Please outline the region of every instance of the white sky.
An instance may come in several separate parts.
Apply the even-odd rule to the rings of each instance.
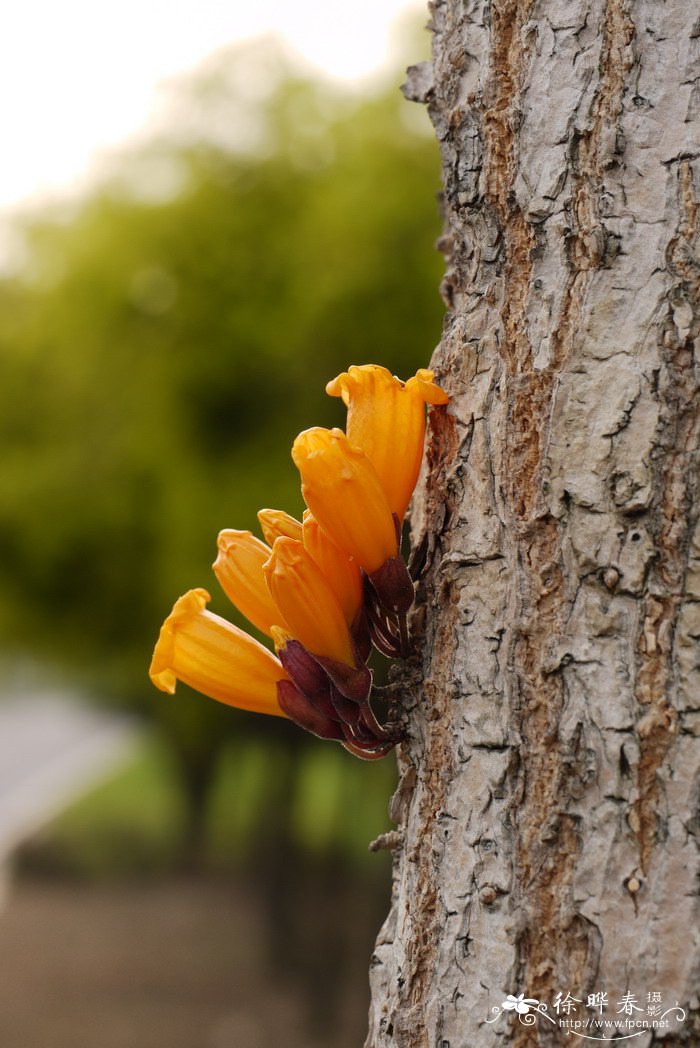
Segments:
[[[0,211],[69,188],[84,177],[99,154],[143,128],[157,109],[159,82],[192,68],[215,49],[262,33],[277,32],[309,63],[332,76],[351,81],[368,76],[385,65],[391,50],[392,23],[405,11],[427,12],[427,4],[406,0],[250,0],[17,0],[4,6],[0,39],[0,138],[3,153],[0,165]]]

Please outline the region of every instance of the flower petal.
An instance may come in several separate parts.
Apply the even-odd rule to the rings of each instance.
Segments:
[[[292,457],[302,477],[302,491],[310,511],[329,538],[358,562],[359,566],[369,573],[375,571],[389,558],[397,555],[398,547],[395,527],[391,511],[378,476],[366,455],[351,443],[341,430],[316,427],[302,432],[294,442]]]
[[[363,589],[360,569],[356,560],[339,547],[327,536],[311,513],[307,511],[304,515],[302,530],[304,548],[307,550],[325,577],[342,608],[348,625],[353,626],[363,602]]]
[[[214,572],[225,593],[234,605],[250,622],[270,637],[274,626],[284,626],[283,619],[270,595],[262,570],[271,553],[270,547],[261,541],[250,532],[228,529],[220,532],[217,540],[218,556],[213,565]]]
[[[422,368],[404,384],[385,368],[375,365],[354,366],[327,384],[326,390],[330,395],[341,396],[348,409],[347,434],[349,441],[362,450],[371,461],[384,488],[391,511],[402,521],[419,475],[423,453],[425,425],[425,403],[442,404],[448,402],[447,394],[432,382],[433,372]]]
[[[302,527],[301,523],[285,511],[267,508],[259,510],[257,515],[266,541],[271,548],[276,538],[284,536],[299,540],[302,540]]]
[[[149,673],[152,681],[159,689],[174,694],[178,679],[209,697],[235,707],[284,717],[277,698],[277,683],[289,679],[278,659],[252,637],[225,620],[205,610],[211,596],[204,589],[194,589],[179,598],[162,627],[154,652]]]
[[[263,569],[271,596],[285,620],[292,635],[313,655],[327,656],[354,667],[355,661],[349,629],[341,607],[321,571],[301,542],[282,536],[275,541],[270,558]]]

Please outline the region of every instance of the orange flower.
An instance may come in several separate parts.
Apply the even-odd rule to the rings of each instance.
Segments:
[[[363,602],[363,592],[361,575],[359,566],[355,560],[337,546],[322,530],[310,511],[305,511],[303,520],[302,533],[304,546],[322,572],[341,606],[349,627],[354,624]]]
[[[376,471],[364,453],[352,444],[341,430],[316,427],[302,432],[294,442],[292,457],[301,474],[303,495],[311,512],[327,536],[354,559],[370,575],[389,559],[398,556],[396,531],[391,511]]]
[[[287,623],[292,636],[323,668],[337,689],[346,697],[356,702],[366,701],[371,687],[372,675],[359,658],[342,608],[321,570],[301,542],[282,536],[275,541],[271,558],[263,568],[272,597]],[[275,631],[275,643],[284,645],[287,639],[282,632]],[[281,651],[282,661],[286,663]]]
[[[377,472],[392,512],[402,521],[418,478],[423,454],[425,426],[424,404],[446,404],[449,396],[433,382],[433,372],[422,368],[404,384],[385,368],[375,365],[353,366],[326,385],[326,391],[333,396],[341,396],[348,409],[346,430],[349,441],[365,453]]]
[[[203,589],[194,589],[179,598],[162,627],[154,652],[149,673],[151,680],[161,690],[174,695],[178,679],[208,697],[238,708],[279,716],[285,716],[278,703],[277,683],[289,679],[278,659],[254,639],[227,621],[205,610],[211,596]]]
[[[263,568],[271,596],[288,625],[289,631],[311,654],[328,657],[352,666],[355,662],[351,638],[346,620],[340,605],[322,572],[300,541],[282,536],[275,541],[271,556]],[[281,635],[275,630],[276,643]]]
[[[300,522],[284,511],[272,509],[261,509],[257,515],[266,541],[271,548],[277,537],[284,536],[301,541],[302,537],[302,526]]]
[[[219,553],[213,567],[216,576],[228,598],[256,627],[269,636],[274,625],[283,626],[283,620],[269,593],[262,571],[263,565],[269,558],[271,553],[270,547],[255,537],[251,532],[228,529],[220,532],[217,541]]]

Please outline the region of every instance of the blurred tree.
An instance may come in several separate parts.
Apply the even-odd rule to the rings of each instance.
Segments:
[[[323,394],[325,382],[353,362],[377,361],[403,374],[424,363],[439,334],[438,259],[432,247],[437,231],[437,151],[425,131],[401,120],[397,88],[371,95],[346,94],[297,75],[276,51],[267,46],[224,53],[177,89],[172,123],[156,138],[123,156],[109,177],[78,201],[30,215],[18,224],[25,246],[22,266],[0,282],[0,347],[4,362],[0,398],[0,435],[4,450],[0,516],[0,623],[6,647],[64,665],[110,701],[126,702],[153,717],[178,755],[191,801],[190,843],[197,841],[216,756],[229,731],[280,736],[296,747],[303,743],[291,726],[236,714],[183,692],[171,700],[150,690],[145,674],[159,625],[177,595],[194,585],[212,585],[216,611],[236,618],[208,571],[221,527],[256,527],[255,510],[268,504],[299,512],[302,500],[288,450],[296,432],[311,425],[341,422],[341,406]]]

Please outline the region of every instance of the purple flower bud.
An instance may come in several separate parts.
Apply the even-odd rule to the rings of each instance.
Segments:
[[[344,734],[338,721],[333,720],[314,707],[309,700],[290,681],[280,680],[277,684],[277,693],[279,705],[286,715],[298,725],[313,734],[323,739],[344,740]]]
[[[414,600],[414,586],[403,559],[398,555],[387,559],[380,567],[368,576],[379,602],[386,610],[398,615],[404,615],[410,610]]]

